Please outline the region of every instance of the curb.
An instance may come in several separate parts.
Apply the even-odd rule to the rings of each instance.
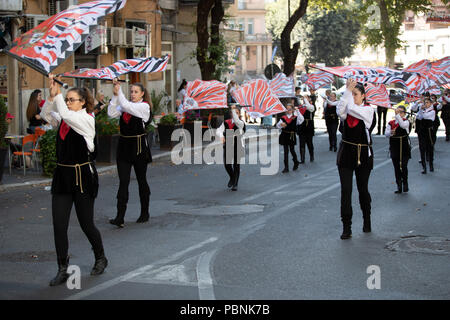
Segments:
[[[18,188],[22,187],[37,186],[46,186],[52,184],[52,178],[46,178],[45,179],[16,183],[0,185],[0,192]],[[98,174],[107,174],[116,171],[116,164],[108,166],[102,167],[97,169]],[[254,139],[260,137],[271,136],[279,134],[279,131],[276,129],[269,129],[269,134],[255,135],[247,137],[246,139]],[[162,159],[171,156],[171,151],[167,151],[154,156],[152,156],[153,160]],[[203,150],[206,146],[211,144],[205,144],[205,145],[194,147],[190,147],[186,149],[187,153],[201,149]],[[212,144],[220,144],[219,142]]]

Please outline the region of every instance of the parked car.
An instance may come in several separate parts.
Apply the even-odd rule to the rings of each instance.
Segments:
[[[398,88],[387,88],[391,105],[395,105],[405,100],[406,96],[406,94],[405,90]]]

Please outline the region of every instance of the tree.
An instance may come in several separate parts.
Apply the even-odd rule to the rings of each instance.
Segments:
[[[196,30],[198,42],[195,54],[201,71],[202,80],[219,80],[223,72],[227,71],[229,66],[233,64],[228,60],[228,53],[229,49],[224,39],[223,35],[220,34],[220,25],[225,15],[225,11],[221,0],[199,0],[197,8],[197,19]]]
[[[299,25],[303,31],[303,36],[301,40],[301,51],[306,58],[305,65],[311,63],[324,63],[328,66],[335,66],[342,65],[344,59],[351,56],[355,48],[359,41],[358,35],[361,28],[359,22],[354,20],[351,11],[347,10],[330,11],[328,10],[322,10],[307,15]]]
[[[369,0],[365,1],[359,1],[355,11],[365,26],[361,32],[365,37],[364,44],[374,46],[384,45],[385,49],[386,62],[387,66],[393,68],[395,64],[395,60],[396,50],[402,47],[402,43],[400,39],[400,28],[404,20],[406,12],[410,10],[416,13],[429,11],[432,4],[432,0]],[[448,3],[448,0],[444,0],[443,3]]]

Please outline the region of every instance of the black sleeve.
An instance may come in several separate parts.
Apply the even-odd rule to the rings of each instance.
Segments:
[[[373,133],[372,132],[376,125],[377,121],[377,112],[376,114],[375,109],[374,111],[373,120],[371,125],[369,129],[369,133]]]

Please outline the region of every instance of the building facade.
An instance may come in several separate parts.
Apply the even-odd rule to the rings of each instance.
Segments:
[[[411,64],[423,59],[436,60],[450,55],[450,9],[439,0],[433,0],[432,10],[428,13],[415,15],[413,12],[407,12],[401,30],[400,38],[404,43],[403,48],[397,50],[396,55],[396,61],[406,67]],[[385,54],[383,46],[363,48],[359,46],[352,57],[347,60],[349,64],[360,65],[377,66],[385,64]]]
[[[80,68],[99,68],[110,65],[116,61],[129,58],[150,56],[159,57],[164,53],[171,53],[162,43],[161,21],[163,13],[157,0],[128,0],[124,8],[116,13],[108,15],[100,24],[96,31],[90,34],[90,41],[86,41],[67,59],[52,72],[56,74]],[[8,98],[8,111],[16,115],[15,120],[10,129],[11,133],[25,133],[28,123],[25,114],[31,92],[36,89],[41,89],[44,94],[44,98],[48,96],[48,78],[5,54],[0,52],[0,93]],[[90,0],[26,0],[6,0],[0,2],[0,20],[9,34],[6,38],[14,39],[21,34],[33,28],[49,17],[73,5],[87,2]],[[145,74],[132,73],[122,77],[130,81],[124,85],[124,90],[128,91],[128,83],[141,82],[150,90],[158,92],[166,89],[166,83],[173,79],[166,79],[166,73]],[[84,86],[90,88],[94,93],[101,88],[107,96],[112,97],[112,84],[108,81],[76,80],[65,78],[64,81],[71,86]],[[170,61],[168,69],[172,69]],[[2,38],[5,39],[5,31]]]

